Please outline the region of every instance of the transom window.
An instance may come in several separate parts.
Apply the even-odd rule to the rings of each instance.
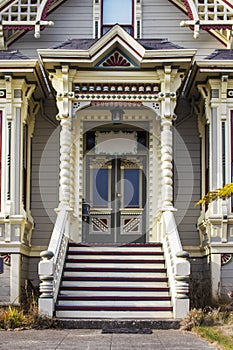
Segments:
[[[130,35],[133,35],[133,0],[102,0],[102,35],[106,33],[110,28],[116,24],[118,24],[122,26]]]

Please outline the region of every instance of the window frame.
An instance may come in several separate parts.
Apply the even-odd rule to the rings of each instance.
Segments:
[[[119,24],[123,29],[127,28],[131,28],[131,33],[130,33],[126,30],[133,38],[134,36],[134,32],[135,18],[135,1],[133,0],[131,0],[132,6],[132,19],[131,24]],[[113,24],[106,25],[108,24],[103,24],[103,20],[104,8],[103,10],[104,4],[104,0],[101,0],[101,35],[102,36],[112,28],[117,23]],[[104,32],[104,28],[108,28],[108,30]]]

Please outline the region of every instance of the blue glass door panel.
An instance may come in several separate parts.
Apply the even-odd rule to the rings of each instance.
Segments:
[[[140,169],[124,169],[123,172],[124,188],[123,192],[123,196],[124,200],[123,199],[123,204],[125,208],[136,207],[136,208],[140,206],[140,196],[139,192],[140,180]]]
[[[109,195],[108,172],[109,170],[105,168],[101,168],[99,169],[93,169],[93,180],[92,178],[93,184],[92,182],[93,190],[93,196],[92,205],[95,207],[108,207]]]

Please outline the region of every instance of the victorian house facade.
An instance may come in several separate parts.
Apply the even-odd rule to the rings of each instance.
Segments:
[[[40,287],[39,309],[41,313],[62,318],[169,318],[179,319],[185,316],[191,306],[203,306],[206,302],[224,300],[228,291],[233,289],[233,207],[231,199],[217,201],[202,207],[194,205],[203,195],[232,181],[233,147],[233,4],[232,0],[120,0],[2,0],[0,7],[0,131],[1,135],[0,288],[0,303],[19,303],[26,285],[30,284],[35,288]]]

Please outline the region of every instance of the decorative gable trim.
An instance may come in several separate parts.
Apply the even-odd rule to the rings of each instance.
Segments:
[[[108,56],[113,54],[116,51],[120,53],[125,58],[129,61],[131,66],[138,66],[142,59],[145,53],[145,48],[130,35],[118,25],[116,25],[111,29],[102,37],[95,43],[91,47],[89,51],[90,56],[94,62],[101,60],[100,59],[102,56],[102,63],[106,58],[106,51]],[[95,63],[96,66],[100,63]],[[129,58],[132,56],[133,60]],[[133,63],[133,61],[138,63]],[[127,52],[127,54],[124,53]]]
[[[200,29],[206,30],[215,36],[219,40],[229,48],[233,48],[233,4],[226,0],[170,0],[173,4],[177,6],[189,16],[189,20],[180,22],[180,26],[187,26],[194,30],[194,39],[198,38]]]
[[[122,51],[118,49],[115,49],[106,56],[99,62],[96,65],[96,67],[112,68],[112,67],[116,68],[127,68],[125,67],[131,68],[138,67],[138,65],[130,59],[127,55],[122,53]]]
[[[65,0],[15,0],[5,1],[3,0],[0,7],[0,15],[1,19],[0,32],[0,36],[5,39],[6,44],[10,44],[18,38],[22,33],[22,31],[26,32],[29,30],[35,30],[35,35],[34,33],[35,38],[40,38],[40,31],[46,27],[44,26],[52,26],[54,22],[50,21],[46,21],[47,15]],[[4,48],[4,39],[0,44],[1,48]],[[4,38],[3,35],[3,30],[4,32]]]

